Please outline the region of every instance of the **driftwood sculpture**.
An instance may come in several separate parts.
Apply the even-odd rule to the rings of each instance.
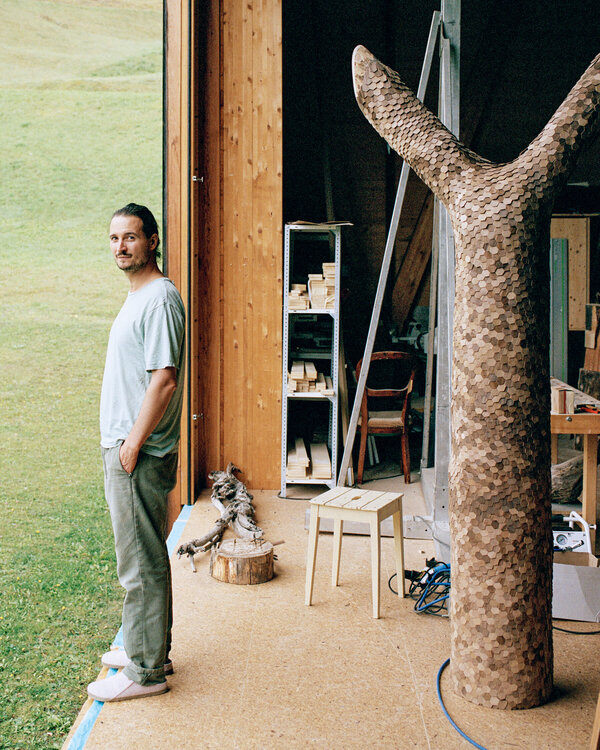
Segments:
[[[263,532],[256,524],[254,520],[254,507],[252,503],[253,497],[248,491],[244,484],[235,477],[234,473],[240,470],[229,462],[226,471],[214,471],[208,476],[213,482],[211,501],[220,512],[221,516],[209,532],[202,537],[181,545],[177,552],[179,558],[186,553],[190,560],[192,569],[195,573],[194,555],[199,552],[206,552],[219,543],[227,526],[231,526],[239,538],[246,540],[257,540],[263,537]]]
[[[449,494],[452,584],[451,607],[451,675],[454,691],[475,703],[498,708],[528,708],[547,701],[552,689],[553,658],[551,620],[550,390],[549,367],[549,225],[554,197],[566,181],[580,148],[597,129],[600,94],[600,55],[594,60],[541,133],[519,157],[507,164],[493,164],[462,145],[400,80],[397,73],[380,63],[362,46],[353,55],[354,88],[358,104],[375,129],[400,154],[446,206],[453,225],[456,257],[456,290],[453,349],[452,453]]]

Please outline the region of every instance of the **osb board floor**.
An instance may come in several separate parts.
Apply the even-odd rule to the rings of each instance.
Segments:
[[[154,750],[191,746],[205,748],[430,748],[460,749],[467,745],[449,724],[437,701],[435,682],[438,669],[449,655],[448,620],[413,613],[411,599],[397,599],[384,583],[393,572],[393,543],[389,537],[382,540],[382,618],[371,618],[369,539],[361,536],[344,536],[339,589],[330,587],[332,535],[321,534],[312,607],[304,606],[305,561],[307,534],[304,528],[305,501],[280,500],[275,493],[255,492],[257,517],[269,540],[285,539],[285,544],[277,548],[276,577],[264,585],[240,587],[215,581],[208,575],[208,556],[197,556],[197,573],[193,574],[186,559],[172,559],[175,606],[173,658],[176,672],[169,680],[170,692],[159,697],[104,705],[85,746],[86,750]],[[600,680],[597,665],[598,636],[573,636],[555,631],[556,687],[554,701],[539,709],[517,712],[501,712],[474,706],[451,694],[447,675],[441,679],[446,707],[462,729],[487,748],[556,749],[567,741],[570,747],[588,747]],[[206,532],[217,515],[207,496],[195,505],[180,540],[187,541]],[[431,542],[409,539],[406,543],[406,567],[423,569],[425,557],[432,554]],[[403,513],[421,512],[418,484],[410,486]],[[573,629],[590,629],[588,624],[572,623]]]

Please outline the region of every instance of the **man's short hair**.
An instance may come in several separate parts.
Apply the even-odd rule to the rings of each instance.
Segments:
[[[158,240],[155,250],[155,257],[158,261],[161,255],[159,248],[160,244],[160,239],[158,227],[155,217],[147,207],[134,203],[129,203],[122,208],[115,211],[112,217],[121,216],[134,216],[141,219],[143,232],[147,239],[156,233]]]

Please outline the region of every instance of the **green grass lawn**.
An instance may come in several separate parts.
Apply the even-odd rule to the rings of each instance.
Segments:
[[[110,644],[120,624],[121,590],[116,580],[112,534],[103,496],[98,427],[98,407],[105,348],[110,325],[126,294],[127,283],[108,253],[107,230],[111,211],[132,200],[150,205],[160,220],[162,149],[162,3],[158,0],[53,0],[3,0],[0,6],[0,259],[3,275],[0,311],[0,670],[0,748],[59,748],[86,696],[85,687],[99,673],[99,656]]]

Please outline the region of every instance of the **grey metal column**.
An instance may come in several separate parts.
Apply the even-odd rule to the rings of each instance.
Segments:
[[[432,411],[432,393],[433,389],[437,316],[438,275],[439,257],[439,217],[438,200],[434,195],[433,224],[431,262],[430,290],[429,297],[429,323],[426,354],[425,390],[424,399],[423,434],[422,444],[421,473],[424,494],[426,492],[425,485],[428,475],[434,471],[429,469],[431,415]],[[429,503],[433,508],[433,499]]]
[[[550,375],[566,383],[568,379],[568,241],[564,239],[551,239],[550,270]]]
[[[452,341],[455,280],[454,275],[455,260],[453,230],[446,210],[441,202],[437,202],[439,213],[437,219],[439,256],[438,283],[437,363],[435,453],[433,508],[433,534],[437,558],[446,562],[450,562],[450,545],[448,503],[448,474],[451,450],[451,390],[452,368]],[[442,0],[441,62],[440,71],[440,119],[453,134],[459,137],[460,69],[460,0]]]

